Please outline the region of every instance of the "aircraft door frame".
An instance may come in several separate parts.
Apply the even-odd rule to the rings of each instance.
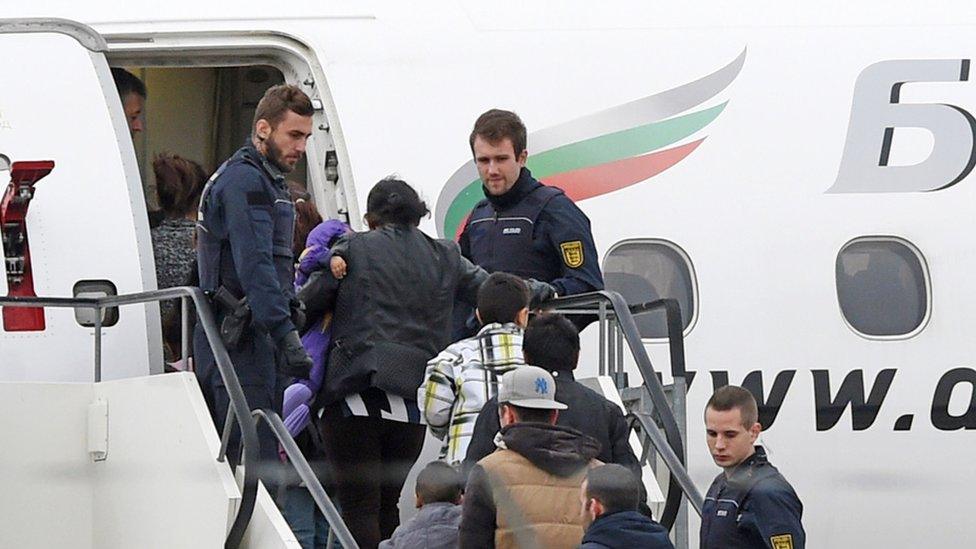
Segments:
[[[31,235],[31,257],[37,296],[69,296],[78,281],[90,279],[110,280],[124,294],[156,288],[155,267],[141,181],[128,126],[106,57],[107,42],[97,31],[79,22],[54,18],[0,19],[0,49],[16,66],[4,67],[21,80],[0,94],[0,112],[7,110],[0,138],[0,150],[13,161],[55,161],[51,174],[40,183],[27,216],[27,230]],[[94,371],[82,359],[92,354],[91,328],[77,323],[71,310],[45,310],[46,327],[26,332],[0,331],[5,357],[12,367],[0,374],[0,379],[40,381],[92,381]],[[121,313],[125,321],[103,331],[103,378],[109,380],[162,372],[163,362],[158,304],[150,304]],[[57,336],[57,345],[42,345],[37,341]]]
[[[313,119],[313,134],[306,152],[308,167],[308,186],[318,208],[325,218],[344,218],[356,229],[362,228],[362,214],[357,200],[351,167],[336,109],[323,69],[312,48],[296,37],[276,31],[257,32],[253,31],[178,31],[137,34],[105,34],[111,62],[115,65],[161,68],[218,67],[261,65],[271,66],[281,71],[287,83],[297,85],[310,96],[315,108]]]

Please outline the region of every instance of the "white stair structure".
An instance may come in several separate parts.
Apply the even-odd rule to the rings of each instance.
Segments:
[[[646,491],[648,505],[651,509],[655,516],[660,516],[665,500],[665,496],[660,484],[667,481],[666,470],[662,468],[659,475],[648,461],[642,467],[642,482]],[[618,406],[624,415],[628,413],[621,398],[620,394],[611,377],[607,376],[599,376],[591,378],[583,378],[577,379],[578,382],[599,393]],[[636,456],[640,457],[643,452],[643,444],[636,432],[630,431],[629,442]]]
[[[216,460],[221,444],[193,374],[170,374],[102,382],[102,324],[106,312],[117,307],[181,298],[185,319],[191,302],[212,351],[235,413],[247,416],[249,408],[206,299],[199,288],[181,287],[125,295],[84,298],[0,297],[0,306],[93,309],[94,383],[0,382],[0,432],[5,436],[0,454],[0,547],[220,547],[271,548],[300,546],[265,490],[238,468],[239,484],[227,464]],[[687,506],[700,514],[702,497],[683,464],[686,378],[680,308],[673,298],[629,306],[618,293],[601,291],[548,301],[547,308],[565,313],[593,315],[599,317],[600,377],[589,381],[593,387],[630,411],[626,416],[643,440],[631,438],[635,451],[647,445],[657,467],[643,471],[650,503],[659,510],[660,521],[672,531],[677,548],[688,547]],[[257,447],[256,421],[267,421],[343,546],[355,549],[356,542],[276,413],[256,409],[241,425],[245,449]],[[670,398],[651,364],[632,316],[663,308],[666,312],[673,383]],[[643,383],[630,388],[623,370],[625,342]],[[183,342],[189,342],[188,324],[183,323]],[[660,488],[665,478],[669,486],[665,495]],[[73,357],[73,348],[67,347],[62,354]],[[39,372],[51,365],[37,364]],[[628,400],[623,393],[637,393]]]
[[[162,547],[223,548],[242,495],[228,464],[216,461],[220,441],[194,376],[185,372],[95,383],[0,383],[0,432],[5,433],[0,459],[0,547],[45,547],[102,548]],[[241,547],[252,548],[295,548],[300,547],[263,486]]]

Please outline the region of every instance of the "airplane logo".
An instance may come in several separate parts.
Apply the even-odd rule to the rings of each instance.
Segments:
[[[690,155],[704,140],[705,136],[676,145],[694,135],[714,121],[727,105],[727,101],[707,108],[701,106],[726,88],[735,80],[744,65],[746,54],[744,49],[734,61],[705,77],[671,89],[555,126],[529,133],[527,149],[531,152],[526,165],[535,177],[546,184],[561,188],[576,202],[622,189],[660,174]],[[474,205],[483,198],[482,186],[473,160],[468,160],[450,177],[437,199],[435,220],[440,236],[456,236]]]
[[[967,177],[976,165],[976,118],[960,106],[937,103],[902,103],[900,95],[903,85],[920,82],[964,82],[969,80],[970,59],[911,59],[907,60],[885,60],[870,65],[861,72],[856,81],[846,142],[837,177],[827,193],[876,193],[937,191],[950,187]],[[910,127],[927,129],[934,138],[934,149],[924,161],[913,165],[890,165],[889,160],[896,129]]]
[[[548,393],[548,385],[547,381],[543,378],[540,377],[535,380],[535,391],[536,393],[544,395]]]

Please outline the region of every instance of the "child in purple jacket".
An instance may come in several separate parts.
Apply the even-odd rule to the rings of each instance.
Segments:
[[[308,320],[309,328],[302,337],[303,344],[314,362],[308,379],[297,379],[284,391],[283,410],[284,422],[290,434],[294,437],[310,423],[311,413],[309,406],[321,387],[324,377],[328,349],[331,338],[331,315],[327,315],[323,318]],[[349,226],[338,220],[327,220],[316,226],[308,235],[305,249],[300,256],[295,283],[296,290],[305,284],[312,273],[318,270],[329,268],[332,244],[341,236],[351,231]]]

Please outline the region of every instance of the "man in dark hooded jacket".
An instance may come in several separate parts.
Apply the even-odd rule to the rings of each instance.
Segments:
[[[673,549],[668,533],[662,526],[638,511],[639,495],[638,481],[625,467],[615,464],[608,464],[589,469],[580,490],[581,512],[587,529],[580,549],[627,549],[639,547],[645,549]]]
[[[551,375],[540,367],[524,366],[508,372],[502,376],[498,393],[502,428],[497,439],[498,450],[475,465],[469,478],[463,504],[459,541],[459,548],[570,548],[578,545],[583,535],[582,517],[579,512],[579,489],[588,468],[601,464],[593,458],[599,453],[599,443],[573,429],[554,425],[559,411],[568,407],[554,400],[554,381]]]

